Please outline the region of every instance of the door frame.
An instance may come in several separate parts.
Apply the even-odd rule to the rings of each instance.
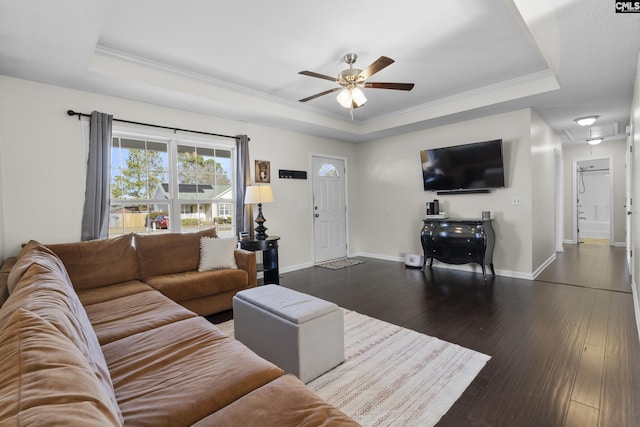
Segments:
[[[579,225],[578,216],[578,210],[577,206],[578,202],[578,190],[577,186],[578,172],[578,163],[586,161],[590,161],[603,159],[607,159],[609,163],[609,194],[610,238],[610,246],[615,246],[615,237],[614,233],[615,227],[614,192],[615,172],[613,166],[613,157],[610,155],[604,155],[602,156],[598,156],[576,159],[572,160],[572,197],[572,224],[572,239],[573,243],[578,244],[578,234],[577,230]]]
[[[347,157],[335,155],[311,152],[309,156],[309,169],[311,176],[309,183],[310,214],[309,216],[311,235],[310,243],[311,245],[312,263],[316,264],[316,249],[314,221],[314,212],[313,208],[314,204],[314,181],[315,177],[313,174],[313,158],[319,158],[336,159],[344,162],[345,171],[344,172],[344,178],[345,210],[345,236],[347,257],[350,257],[349,208],[348,161]]]
[[[563,220],[563,213],[564,187],[563,183],[564,171],[564,166],[562,158],[562,154],[559,149],[554,149],[555,175],[555,242],[556,252],[564,252],[563,243],[564,239]]]

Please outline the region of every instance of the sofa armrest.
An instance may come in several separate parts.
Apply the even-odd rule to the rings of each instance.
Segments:
[[[248,288],[256,287],[257,283],[257,277],[256,256],[255,252],[250,251],[241,249],[235,249],[235,257],[236,263],[239,269],[245,270],[248,274],[249,278]]]

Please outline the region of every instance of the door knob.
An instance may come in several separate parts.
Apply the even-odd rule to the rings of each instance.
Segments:
[[[632,213],[632,211],[627,211],[627,215],[631,215]]]
[[[316,217],[316,218],[320,216],[317,212],[315,215],[314,213],[314,217]]]

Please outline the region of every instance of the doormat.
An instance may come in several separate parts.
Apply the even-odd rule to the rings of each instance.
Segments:
[[[345,259],[340,259],[322,263],[315,266],[336,270],[364,263],[366,262],[361,260],[350,258],[343,258]]]

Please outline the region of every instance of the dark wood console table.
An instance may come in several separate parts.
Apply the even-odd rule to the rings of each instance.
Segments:
[[[423,270],[426,264],[427,259],[431,259],[428,267],[432,267],[434,259],[450,264],[478,263],[482,267],[483,277],[486,282],[486,266],[489,264],[493,277],[495,274],[492,257],[495,240],[495,235],[492,225],[492,220],[474,219],[437,219],[425,218],[421,234],[421,241],[424,252]]]
[[[265,239],[261,240],[240,240],[239,243],[241,249],[252,251],[262,251],[262,260],[263,258],[262,268],[257,270],[263,272],[264,284],[279,284],[278,244],[279,236],[269,236]]]

